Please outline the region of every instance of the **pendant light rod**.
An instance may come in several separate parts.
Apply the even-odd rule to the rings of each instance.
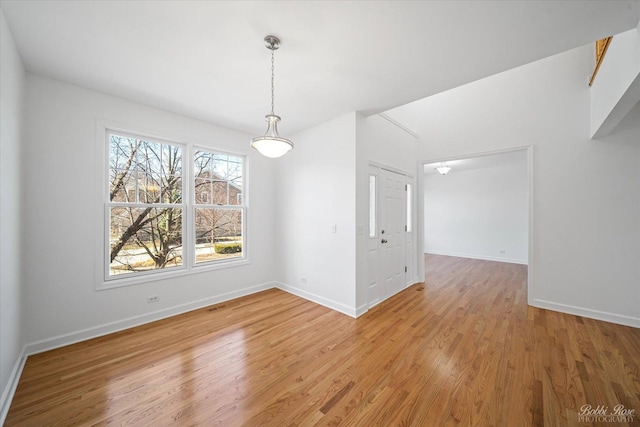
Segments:
[[[280,41],[278,37],[271,35],[267,35],[264,39],[266,47],[271,51],[271,115],[275,115],[274,110],[274,98],[275,86],[274,82],[275,68],[274,52],[278,49],[280,45]]]

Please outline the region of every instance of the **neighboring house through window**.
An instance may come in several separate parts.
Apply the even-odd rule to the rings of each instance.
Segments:
[[[242,257],[244,207],[242,201],[243,160],[241,157],[201,150],[197,150],[194,155],[195,197],[195,263],[200,263],[208,261]]]
[[[244,226],[246,211],[244,192],[244,157],[202,148],[114,131],[107,131],[109,184],[106,211],[108,233],[105,282],[127,277],[144,277],[157,272],[179,271],[188,272],[191,268],[215,264],[219,267],[229,261],[245,259],[244,244],[245,237]]]

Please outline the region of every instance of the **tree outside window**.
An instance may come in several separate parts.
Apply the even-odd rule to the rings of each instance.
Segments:
[[[109,191],[107,207],[109,235],[108,278],[131,277],[136,273],[177,268],[188,268],[192,265],[216,262],[244,257],[243,248],[244,236],[243,229],[245,210],[243,191],[243,157],[203,150],[194,150],[190,166],[193,179],[185,179],[183,157],[190,154],[187,146],[109,132]],[[193,195],[192,209],[185,202],[185,191]],[[193,230],[195,234],[187,235],[185,230]],[[191,247],[193,251],[184,251],[186,245]]]
[[[183,262],[183,228],[184,208],[182,204],[182,165],[183,147],[131,137],[109,134],[109,175],[110,179],[109,196],[109,276],[181,266]]]

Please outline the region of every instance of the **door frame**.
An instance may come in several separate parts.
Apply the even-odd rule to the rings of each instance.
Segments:
[[[411,244],[411,251],[407,243],[407,235],[405,232],[405,265],[411,266],[413,271],[407,271],[403,285],[402,290],[418,282],[416,278],[421,277],[416,269],[424,262],[417,262],[420,254],[418,244],[421,240],[415,236],[419,236],[418,219],[419,210],[418,207],[418,184],[415,176],[406,171],[373,161],[368,161],[368,176],[372,175],[376,175],[376,229],[379,229],[379,224],[381,200],[380,171],[384,170],[404,176],[405,180],[405,184],[412,183],[411,217],[413,226]],[[371,281],[367,277],[367,309],[370,309],[385,300],[380,299],[371,303],[370,294],[370,285]],[[370,237],[367,231],[367,254],[371,249],[371,241],[380,239],[380,237],[377,232],[375,237]],[[367,274],[371,273],[371,266],[367,265]],[[375,286],[381,286],[378,282]],[[408,263],[409,258],[413,261]],[[377,249],[380,249],[378,242]]]
[[[418,209],[418,216],[416,224],[417,246],[417,252],[422,259],[418,264],[418,275],[424,280],[425,275],[424,260],[424,166],[431,163],[444,162],[507,153],[517,151],[526,151],[527,155],[528,199],[528,247],[527,282],[527,299],[528,305],[532,305],[534,298],[534,243],[534,154],[533,145],[526,145],[490,151],[472,153],[447,157],[435,158],[419,161],[417,171],[418,178],[417,183]]]

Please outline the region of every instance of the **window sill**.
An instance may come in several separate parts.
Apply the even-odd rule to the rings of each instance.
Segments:
[[[144,274],[134,277],[126,277],[115,279],[99,281],[95,288],[98,291],[140,284],[150,282],[154,282],[196,274],[204,273],[222,269],[231,268],[247,265],[251,263],[249,259],[245,258],[231,261],[210,263],[205,263],[188,268],[185,267],[173,269],[169,271],[156,272]]]

